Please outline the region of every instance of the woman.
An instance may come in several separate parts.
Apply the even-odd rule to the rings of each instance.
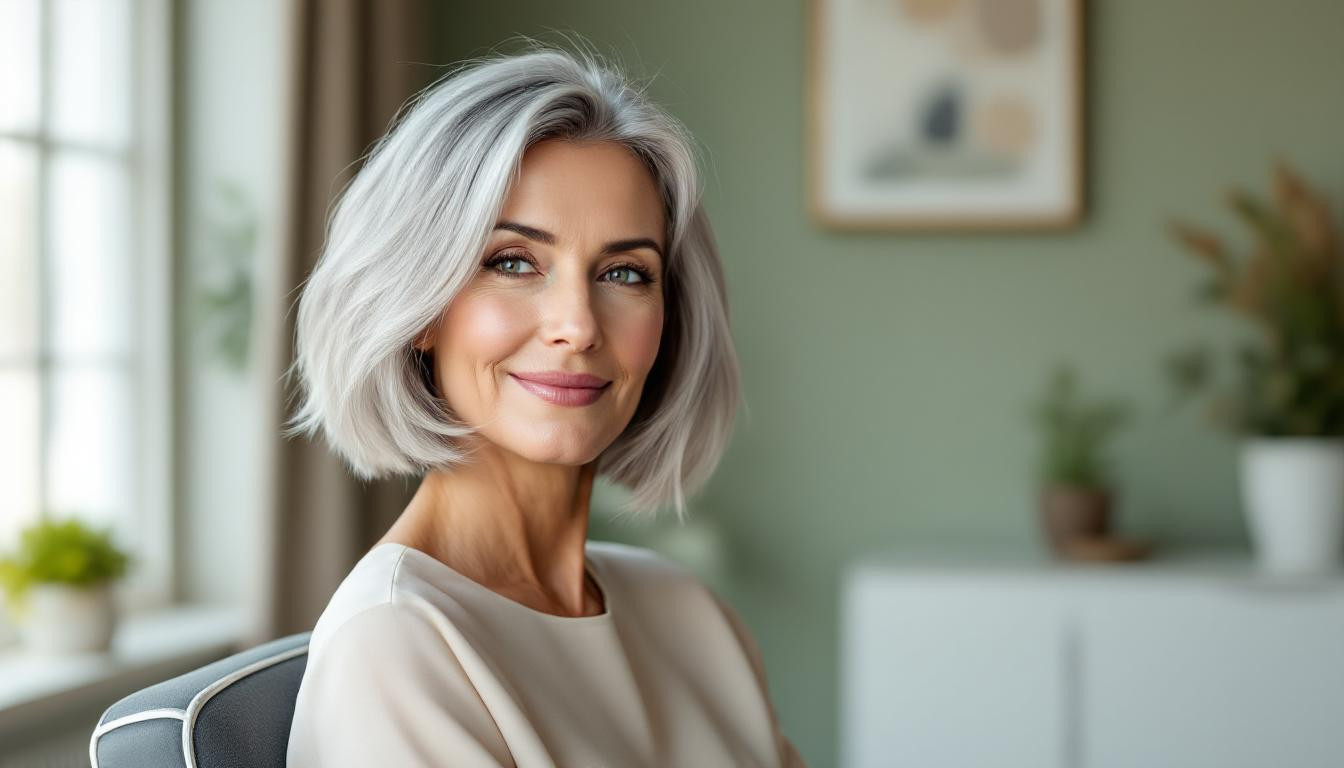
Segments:
[[[738,615],[688,571],[645,548],[586,540],[591,489],[598,472],[632,490],[627,512],[650,512],[669,502],[684,516],[684,496],[703,485],[728,441],[740,390],[721,267],[699,194],[693,145],[682,127],[595,58],[544,49],[475,62],[421,93],[377,145],[333,212],[324,253],[305,286],[298,313],[296,370],[304,388],[292,432],[322,433],[358,475],[424,474],[404,513],[343,581],[314,628],[287,749],[290,766],[689,766],[802,766],[802,760],[778,726],[757,648]]]

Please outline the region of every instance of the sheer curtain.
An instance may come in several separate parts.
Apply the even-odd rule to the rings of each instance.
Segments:
[[[393,522],[415,490],[414,480],[400,479],[365,484],[354,480],[340,461],[318,440],[282,439],[279,432],[293,405],[279,378],[292,359],[295,311],[301,285],[320,256],[327,214],[335,196],[358,167],[356,161],[385,130],[400,104],[435,77],[436,69],[426,63],[426,10],[424,0],[294,0],[292,89],[285,247],[283,315],[274,363],[275,466],[273,476],[274,551],[269,612],[272,636],[309,630],[346,573]]]

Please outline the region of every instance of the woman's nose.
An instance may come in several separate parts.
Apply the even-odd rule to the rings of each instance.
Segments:
[[[600,343],[601,331],[593,303],[595,296],[592,285],[584,269],[568,269],[557,267],[552,275],[543,294],[541,313],[541,330],[547,344],[552,346],[567,345],[578,351],[587,351]]]

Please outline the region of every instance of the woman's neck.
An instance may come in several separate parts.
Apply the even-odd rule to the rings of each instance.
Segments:
[[[507,452],[483,451],[472,456],[472,464],[446,472],[435,470],[426,474],[409,505],[379,543],[396,542],[421,550],[482,585],[542,612],[571,616],[595,615],[604,610],[599,593],[586,577],[584,554],[596,460],[580,467],[528,462]]]

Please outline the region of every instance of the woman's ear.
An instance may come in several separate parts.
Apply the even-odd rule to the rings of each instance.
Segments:
[[[436,320],[418,334],[413,342],[413,346],[417,351],[424,352],[431,351],[434,345],[434,340],[437,334],[437,330],[439,321]]]

